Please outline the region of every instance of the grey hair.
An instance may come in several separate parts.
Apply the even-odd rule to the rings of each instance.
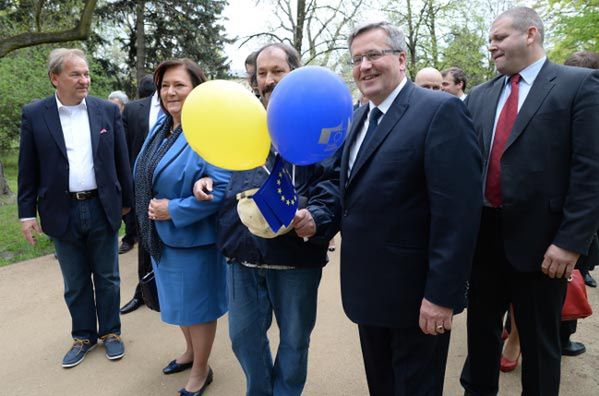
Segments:
[[[87,60],[85,54],[82,50],[74,48],[59,48],[51,51],[48,58],[48,74],[59,74],[62,70],[65,61],[70,58],[75,57],[82,58],[87,64]]]
[[[348,47],[351,52],[351,46],[354,39],[359,35],[366,32],[377,29],[380,29],[386,32],[388,37],[387,42],[391,49],[406,53],[407,49],[405,38],[403,31],[390,23],[385,21],[380,21],[378,22],[371,22],[357,26],[350,34],[348,38]]]
[[[515,7],[504,12],[497,17],[496,21],[505,17],[510,17],[512,20],[512,27],[521,32],[526,32],[530,26],[534,26],[539,33],[540,39],[540,44],[542,45],[544,41],[544,25],[540,17],[534,9],[527,7]]]
[[[120,101],[123,105],[128,103],[129,100],[125,92],[118,90],[119,91],[114,91],[109,94],[108,99],[109,100],[116,99]]]

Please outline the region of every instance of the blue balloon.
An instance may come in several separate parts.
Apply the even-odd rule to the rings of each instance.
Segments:
[[[315,163],[333,155],[343,143],[350,126],[353,107],[351,94],[348,87],[342,79],[331,71],[325,68],[317,66],[308,66],[294,70],[283,78],[276,86],[269,101],[267,112],[267,125],[275,149],[288,161],[297,165],[307,165]]]

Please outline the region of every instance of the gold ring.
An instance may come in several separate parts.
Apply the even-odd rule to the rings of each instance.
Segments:
[[[437,325],[436,329],[439,331],[439,330],[443,330],[444,328],[444,326],[442,325]]]

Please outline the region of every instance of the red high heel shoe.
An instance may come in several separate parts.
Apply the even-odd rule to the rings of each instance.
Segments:
[[[503,372],[510,372],[514,370],[518,366],[519,356],[520,358],[520,353],[519,353],[517,358],[513,361],[506,358],[502,355],[500,361],[500,370]]]

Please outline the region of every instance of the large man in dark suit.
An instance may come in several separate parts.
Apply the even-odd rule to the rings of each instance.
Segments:
[[[139,91],[140,99],[130,102],[126,105],[123,114],[123,121],[127,143],[131,169],[133,169],[136,159],[150,130],[156,122],[162,112],[152,75],[148,75],[140,80],[140,88],[145,87],[144,90],[146,97],[141,97],[143,93],[141,89]],[[130,213],[125,221],[126,225],[126,234],[123,238],[119,253],[123,253],[131,249],[137,236],[137,227],[134,213]],[[138,276],[140,280],[147,274],[152,271],[152,266],[149,254],[140,244],[138,247]],[[126,314],[135,310],[143,304],[140,286],[138,282],[133,298],[124,305],[121,309],[121,314]],[[147,94],[149,82],[154,89]]]
[[[151,96],[155,94],[155,85],[152,75],[146,75],[140,79],[137,90],[139,99],[128,103],[124,107],[122,114],[131,168],[133,169],[136,158],[140,151],[150,126],[149,120],[153,117],[155,123],[160,106],[156,95],[155,99]],[[134,246],[138,238],[135,220],[134,208],[126,215],[122,217],[125,224],[125,230],[118,253],[123,254],[131,250]]]
[[[468,310],[468,356],[460,380],[469,395],[497,395],[501,344],[501,319],[509,304],[513,304],[523,357],[522,378],[523,394],[538,395],[557,395],[559,391],[561,355],[559,333],[561,308],[566,289],[566,280],[580,255],[586,255],[599,221],[599,135],[599,72],[553,64],[546,59],[543,47],[543,24],[536,12],[529,8],[519,7],[504,12],[494,22],[489,33],[489,50],[501,75],[472,90],[466,101],[473,118],[483,152],[484,164],[484,205],[478,242],[471,276]]]
[[[35,243],[35,232],[42,232],[35,217],[38,212],[43,230],[53,240],[64,280],[64,296],[72,318],[73,345],[63,359],[63,367],[73,367],[82,361],[86,353],[96,345],[98,337],[102,339],[109,359],[120,359],[124,354],[124,346],[120,338],[119,295],[120,285],[117,250],[117,233],[121,223],[121,215],[128,210],[132,197],[131,176],[120,113],[115,104],[87,95],[90,82],[88,66],[83,52],[77,49],[56,49],[49,55],[49,77],[56,90],[55,95],[28,105],[23,108],[19,160],[18,197],[19,215],[24,236],[31,244]]]
[[[406,47],[403,33],[388,23],[382,22],[359,27],[351,34],[349,41],[354,78],[361,92],[370,99],[370,103],[357,109],[341,160],[342,223],[341,278],[343,305],[347,316],[358,324],[370,395],[441,395],[453,313],[464,306],[466,287],[480,219],[481,201],[481,158],[471,120],[462,101],[450,95],[419,88],[406,78]]]

